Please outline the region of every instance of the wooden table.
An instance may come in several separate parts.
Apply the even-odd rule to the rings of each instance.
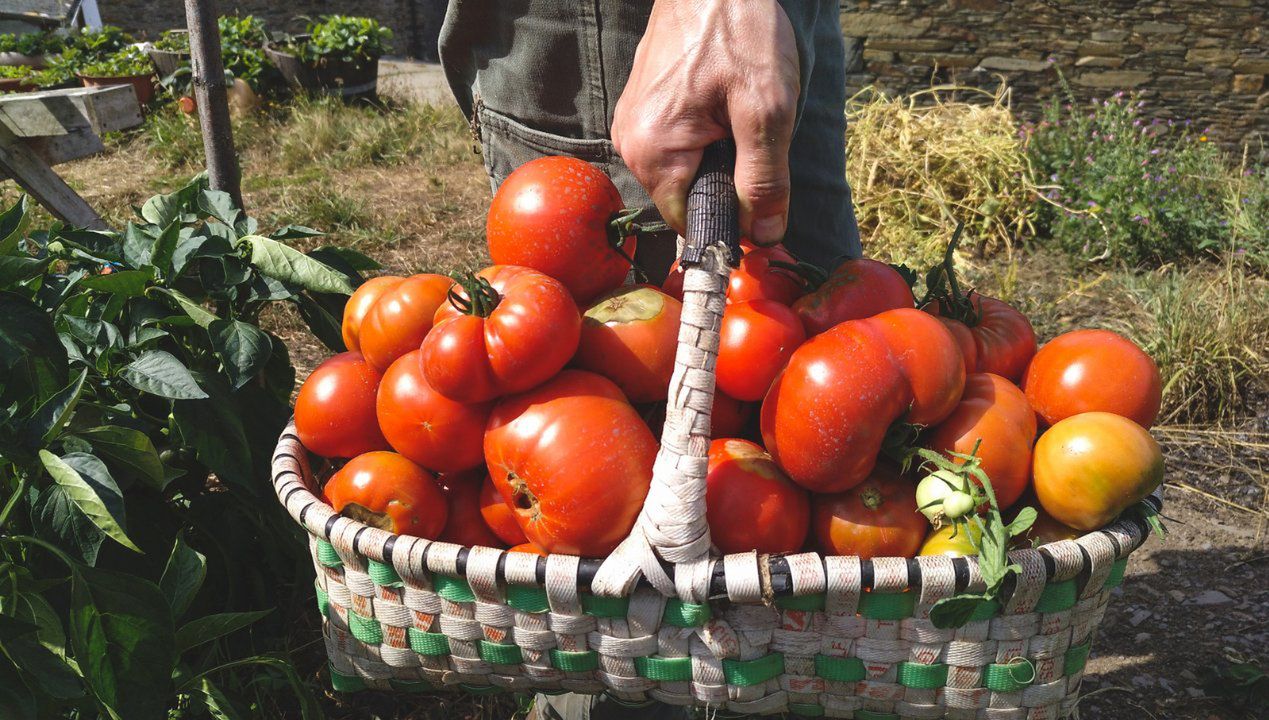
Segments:
[[[56,217],[73,226],[100,229],[106,229],[105,221],[52,169],[54,165],[100,152],[105,149],[99,134],[139,126],[143,120],[133,89],[129,86],[113,86],[101,88],[76,88],[41,92],[0,95],[0,179],[12,178]]]

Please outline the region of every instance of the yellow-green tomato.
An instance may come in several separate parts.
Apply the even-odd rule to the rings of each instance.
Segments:
[[[941,555],[951,557],[959,557],[976,556],[978,551],[971,542],[971,537],[975,537],[981,534],[974,525],[963,525],[959,528],[954,525],[950,524],[931,531],[924,542],[918,555],[927,556]]]

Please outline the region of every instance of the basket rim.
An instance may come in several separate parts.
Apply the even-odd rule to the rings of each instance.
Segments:
[[[311,454],[297,436],[293,416],[282,431],[271,461],[271,479],[275,494],[295,521],[316,539],[327,541],[351,535],[352,553],[389,565],[400,566],[404,563],[432,572],[466,579],[468,560],[476,553],[497,552],[497,580],[501,584],[545,587],[548,565],[566,561],[576,568],[578,590],[590,591],[592,580],[605,560],[558,554],[539,555],[481,546],[464,546],[402,534],[394,534],[341,515],[312,491]],[[791,576],[789,558],[797,557],[800,564],[813,557],[827,574],[830,558],[859,563],[861,591],[873,591],[879,564],[892,572],[901,565],[907,570],[907,589],[920,589],[923,568],[934,561],[952,568],[957,593],[967,590],[979,577],[977,557],[920,556],[912,558],[860,558],[856,556],[827,556],[815,551],[782,555],[762,555],[750,552],[711,558],[709,600],[728,598],[726,567],[728,558],[749,557],[759,562],[773,599],[817,594],[820,590],[800,593]],[[1010,558],[1043,564],[1044,584],[1087,576],[1092,567],[1093,547],[1109,542],[1113,560],[1123,560],[1143,544],[1151,531],[1140,518],[1120,518],[1105,527],[1073,539],[1010,551]],[[1079,548],[1079,567],[1057,561],[1056,554],[1069,554],[1072,545]],[[1163,508],[1163,483],[1145,501],[1157,512]],[[519,556],[515,578],[508,578],[507,565],[512,556]],[[638,587],[652,587],[646,578],[639,579]],[[666,570],[673,577],[674,567],[667,563]],[[525,558],[535,560],[530,569]]]

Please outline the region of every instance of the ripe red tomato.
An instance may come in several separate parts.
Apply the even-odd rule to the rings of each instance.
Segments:
[[[431,539],[437,538],[445,526],[448,516],[447,504],[434,475],[400,455],[386,450],[359,454],[332,476],[323,489],[323,497],[337,512],[367,524],[395,533]]]
[[[432,274],[417,274],[409,277],[385,291],[367,312],[361,324],[359,336],[360,346],[368,362],[382,372],[399,357],[418,348],[433,326],[433,319],[439,307],[446,302],[448,292],[454,283],[451,278]]]
[[[539,555],[539,556],[546,557],[548,553],[532,543],[527,542],[511,547],[507,552],[516,552]]]
[[[793,308],[801,318],[808,336],[817,335],[844,321],[866,318],[892,309],[913,307],[914,301],[910,287],[900,274],[887,264],[867,258],[846,260],[832,272],[829,277],[818,289],[794,302]]]
[[[321,456],[350,458],[370,451],[388,448],[388,444],[380,431],[375,412],[375,397],[381,378],[380,373],[368,364],[359,353],[345,352],[329,358],[315,369],[301,387],[296,400],[294,412],[297,434],[302,444],[309,450]]]
[[[1035,448],[1034,471],[1036,495],[1044,509],[1056,520],[1078,530],[1090,531],[1102,528],[1126,509],[1147,496],[1162,482],[1164,463],[1158,443],[1139,424],[1121,416],[1104,412],[1089,412],[1067,418],[1056,423],[1042,435]]]
[[[646,425],[615,384],[599,375],[579,370],[565,370],[548,382],[528,392],[506,398],[496,406],[485,434],[485,456],[495,487],[514,506],[518,522],[529,540],[548,552],[593,557],[607,556],[632,529],[648,491],[657,444]]]
[[[439,540],[465,546],[481,546],[495,548],[502,548],[508,545],[483,521],[481,504],[482,482],[485,477],[484,469],[474,471],[442,474],[439,478],[440,487],[448,502],[448,519]]]
[[[521,545],[527,542],[527,538],[517,522],[515,508],[504,499],[486,473],[479,495],[479,511],[485,525],[503,542],[511,546]]]
[[[978,354],[976,341],[974,335],[964,323],[954,319],[940,316],[939,319],[952,334],[962,352],[967,373],[979,372],[978,367]]]
[[[743,254],[738,266],[730,273],[726,295],[727,303],[733,303],[764,299],[790,305],[806,293],[807,280],[800,272],[811,274],[823,271],[794,270],[770,263],[775,262],[802,268],[809,268],[802,264],[781,244],[764,247],[756,246],[746,239],[741,239],[741,246]],[[663,286],[664,292],[681,301],[683,296],[683,271],[676,260]]]
[[[915,309],[897,309],[869,319],[844,322],[808,340],[793,355],[784,371],[776,378],[762,405],[760,423],[765,447],[795,482],[815,492],[835,492],[848,489],[865,480],[874,465],[889,426],[898,419],[926,423],[937,421],[953,407],[964,377],[963,359],[950,332]]]
[[[968,376],[961,401],[949,417],[932,430],[926,441],[931,449],[969,454],[981,439],[977,454],[982,462],[982,467],[992,484],[999,506],[1003,509],[1015,503],[1027,487],[1031,468],[1031,452],[1037,429],[1035,414],[1021,391],[1002,377],[987,373],[975,373]]]
[[[750,422],[757,407],[756,403],[739,401],[721,392],[715,391],[711,414],[711,438],[715,439],[719,438],[740,437],[745,434]]]
[[[371,308],[386,291],[394,287],[405,279],[398,276],[380,276],[368,280],[358,287],[346,303],[341,328],[342,338],[348,351],[360,352],[359,338],[360,325]]]
[[[977,364],[971,371],[993,373],[1016,383],[1020,381],[1036,349],[1036,337],[1030,321],[1019,311],[1002,301],[972,292],[969,296],[973,310],[956,313],[941,300],[924,308],[933,314],[951,317],[967,325],[975,341]]]
[[[1023,386],[1029,400],[1044,422],[1050,425],[1068,417],[1089,411],[1104,411],[1127,417],[1147,429],[1156,421],[1161,402],[1162,386],[1159,371],[1153,360],[1130,340],[1108,330],[1079,330],[1061,335],[1046,344],[1031,361]]]
[[[716,379],[718,388],[731,397],[744,401],[759,401],[764,397],[772,382],[794,352],[807,338],[799,317],[787,306],[775,301],[762,299],[735,303],[728,306],[724,312],[719,333],[719,348],[716,363]]]
[[[665,400],[674,364],[681,311],[681,303],[655,288],[647,286],[631,286],[622,288],[600,298],[584,315],[575,364],[583,369],[600,374],[614,381],[633,404]]]
[[[878,464],[862,483],[846,491],[828,495],[817,495],[812,498],[813,527],[821,549],[826,555],[856,555],[865,559],[879,557],[914,557],[923,544],[929,526],[924,516],[918,512],[915,497],[915,485],[890,464]]]
[[[470,315],[449,302],[436,310],[435,327],[423,342],[423,371],[430,385],[446,397],[465,402],[480,402],[535,387],[553,376],[571,359],[577,348],[581,329],[581,318],[576,305],[565,287],[554,279],[529,268],[513,266],[493,266],[481,271],[476,278],[486,284],[473,301],[465,290],[456,293],[461,300],[472,304]]]
[[[523,164],[508,176],[495,194],[488,213],[486,231],[490,255],[496,265],[517,265],[532,268],[559,280],[569,291],[578,304],[587,305],[593,299],[621,285],[630,270],[629,257],[634,257],[637,245],[635,236],[624,238],[623,253],[612,245],[610,223],[623,208],[622,199],[616,187],[602,171],[582,160],[569,157],[543,157]]]
[[[376,405],[378,422],[384,436],[393,449],[422,466],[436,472],[454,472],[483,465],[483,432],[492,408],[492,402],[476,403],[461,403],[447,398],[434,390],[427,382],[422,369],[422,351],[417,349],[396,360],[385,373],[379,387]]]
[[[713,544],[724,554],[756,550],[760,553],[792,553],[800,549],[806,539],[809,525],[810,503],[807,493],[790,481],[760,445],[742,439],[718,439],[711,443],[709,452],[706,497],[707,519]]]

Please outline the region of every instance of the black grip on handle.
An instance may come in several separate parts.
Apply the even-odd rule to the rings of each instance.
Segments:
[[[739,222],[739,208],[734,177],[736,154],[733,139],[722,139],[706,147],[696,176],[688,193],[686,208],[686,240],[681,261],[685,265],[699,263],[707,247],[717,244],[728,249],[730,263],[735,267],[741,256]]]

